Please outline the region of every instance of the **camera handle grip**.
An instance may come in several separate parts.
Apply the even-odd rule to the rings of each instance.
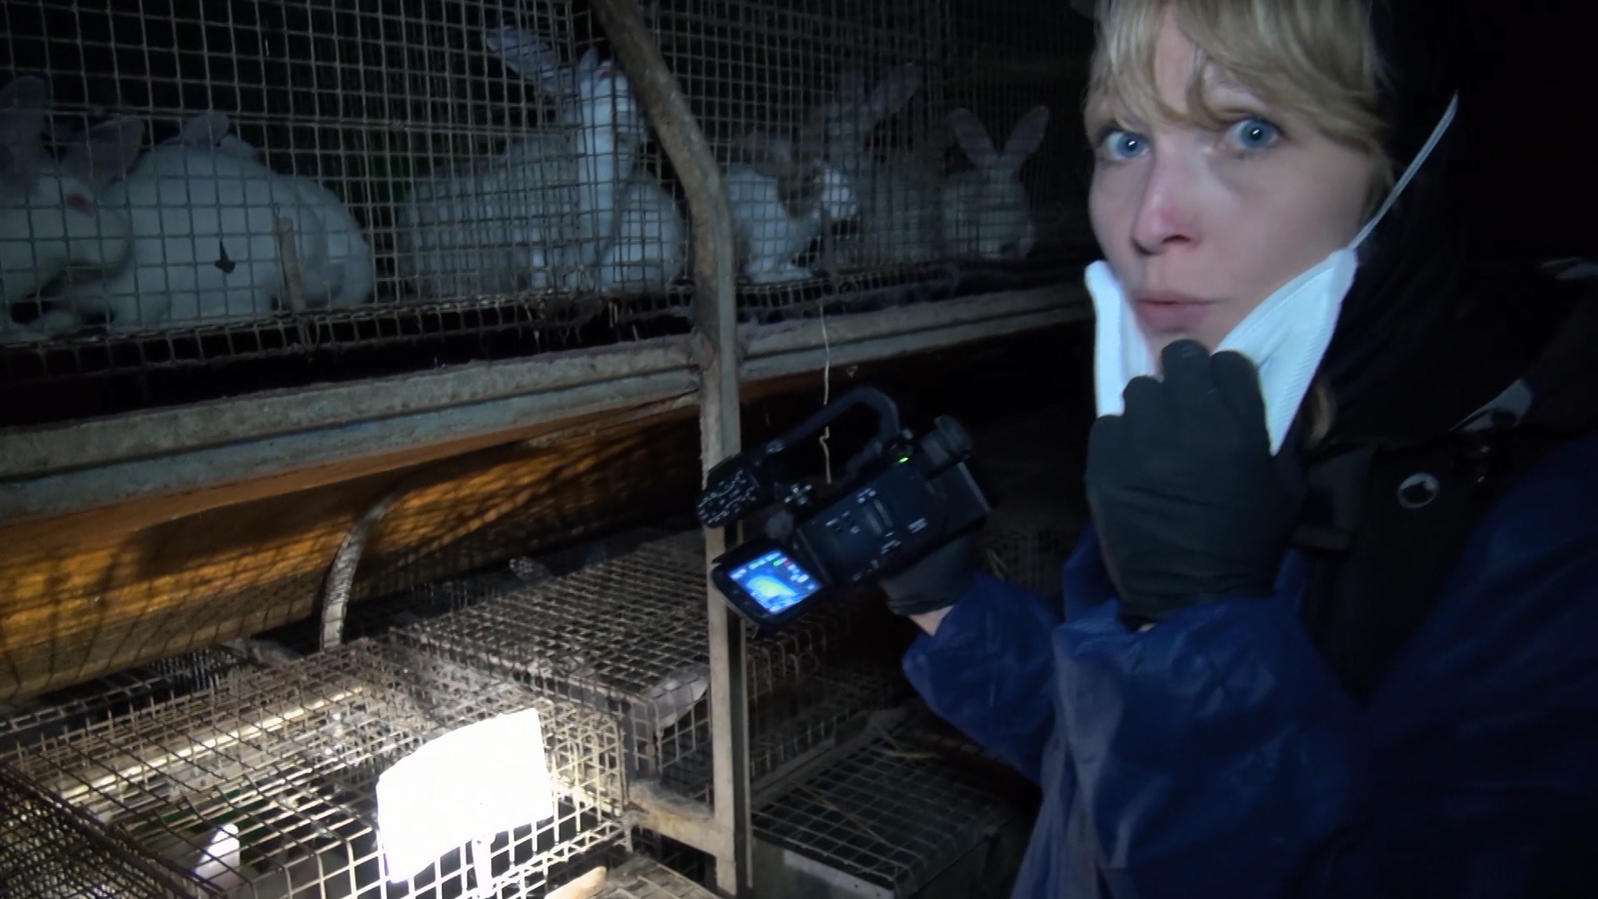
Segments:
[[[763,451],[764,456],[775,456],[819,433],[825,427],[857,406],[869,406],[877,415],[879,424],[876,444],[868,445],[867,450],[873,445],[886,445],[900,435],[901,427],[897,405],[887,395],[872,387],[861,385],[851,389],[836,400],[818,410],[795,427],[767,443]]]

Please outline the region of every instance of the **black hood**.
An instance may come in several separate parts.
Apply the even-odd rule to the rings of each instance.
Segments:
[[[1548,293],[1546,280],[1526,263],[1500,256],[1473,242],[1468,217],[1489,212],[1472,208],[1470,187],[1477,176],[1467,143],[1479,112],[1469,86],[1470,55],[1463,15],[1455,5],[1429,0],[1371,0],[1371,20],[1385,72],[1379,110],[1391,130],[1386,147],[1398,173],[1405,169],[1430,136],[1457,91],[1458,109],[1452,124],[1359,251],[1360,265],[1320,371],[1335,397],[1336,412],[1327,444],[1416,442],[1437,436],[1495,397],[1529,367],[1570,309]]]

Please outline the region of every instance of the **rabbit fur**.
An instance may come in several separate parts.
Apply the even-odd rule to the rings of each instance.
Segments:
[[[510,69],[534,81],[561,104],[556,124],[527,133],[499,154],[441,170],[416,183],[397,214],[400,271],[423,296],[458,296],[575,286],[590,278],[617,233],[620,202],[627,190],[647,126],[624,73],[612,62],[602,62],[592,47],[572,69],[559,65],[553,47],[510,26],[485,37],[485,46]]]
[[[755,162],[729,166],[724,174],[743,276],[753,283],[774,283],[812,278],[812,271],[792,262],[831,221],[845,221],[859,214],[859,204],[849,180],[839,169],[813,158],[801,158],[790,140],[757,132],[747,135],[742,141]]]
[[[880,124],[903,109],[920,88],[923,76],[920,66],[912,63],[896,67],[868,90],[864,72],[856,68],[845,72],[833,97],[812,111],[801,135],[801,151],[816,154],[838,168],[851,184],[859,205],[859,233],[839,241],[834,251],[836,263],[847,266],[917,263],[936,259],[940,253],[938,176],[921,155],[899,150],[880,160],[870,151],[870,136]]]
[[[1018,175],[1022,164],[1038,149],[1045,135],[1050,112],[1046,106],[1034,106],[1018,121],[1002,151],[996,151],[981,121],[967,109],[955,109],[947,118],[948,126],[975,168],[950,175],[943,187],[943,239],[946,251],[953,256],[996,260],[1025,258],[1036,243],[1037,233],[1027,193]]]
[[[47,333],[14,321],[11,304],[28,297],[70,269],[95,273],[111,269],[122,263],[131,250],[131,228],[127,217],[96,195],[96,172],[89,164],[93,158],[134,157],[143,138],[142,124],[130,119],[104,123],[79,136],[80,140],[100,147],[99,153],[72,152],[58,165],[41,146],[50,87],[45,80],[35,76],[21,76],[0,89],[0,301],[0,342],[36,341]]]
[[[594,289],[602,293],[657,293],[663,291],[681,275],[687,264],[687,226],[676,200],[651,177],[641,172],[636,174],[628,185],[619,216],[615,237],[605,250],[594,279]]]
[[[123,332],[157,325],[261,319],[272,316],[274,301],[287,301],[290,283],[279,227],[286,224],[298,264],[295,268],[306,305],[351,305],[364,301],[371,293],[371,252],[357,225],[334,195],[304,179],[280,175],[259,161],[253,147],[227,135],[227,115],[208,111],[187,121],[178,135],[153,148],[136,162],[124,179],[105,189],[104,202],[126,212],[133,230],[133,252],[117,270],[101,281],[72,284],[54,299],[78,315],[105,315],[110,332]]]

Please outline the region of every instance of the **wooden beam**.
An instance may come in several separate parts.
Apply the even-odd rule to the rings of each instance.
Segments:
[[[686,505],[698,466],[690,406],[612,429],[597,427],[498,447],[313,487],[193,510],[175,508],[177,498],[128,503],[91,513],[0,528],[0,701],[12,701],[174,654],[303,619],[311,615],[329,566],[352,521],[382,496],[403,488],[368,543],[354,600],[395,585],[397,572],[409,581],[446,578],[517,552],[531,552],[670,500]],[[632,476],[646,468],[652,477]]]

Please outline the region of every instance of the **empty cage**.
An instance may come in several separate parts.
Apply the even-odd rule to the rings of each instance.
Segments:
[[[1019,789],[963,739],[925,720],[923,711],[879,713],[857,737],[788,776],[757,797],[754,818],[756,892],[762,896],[878,897],[885,899],[949,896],[1003,896],[1026,844],[1031,819]]]
[[[645,543],[633,551],[564,576],[478,601],[458,610],[389,632],[396,642],[599,709],[621,722],[630,771],[656,780],[690,799],[710,799],[709,671],[705,631],[703,543],[697,531]],[[864,624],[881,611],[865,602],[844,602],[816,610],[783,630],[749,640],[745,678],[750,701],[758,708],[770,697],[771,709],[785,712],[764,737],[781,742],[784,727],[800,729],[788,741],[818,740],[869,705],[860,695],[870,681],[849,684],[835,693],[836,681],[816,674],[864,636]],[[809,718],[793,716],[796,692],[813,697]],[[765,754],[780,761],[785,750],[779,745],[766,748]]]
[[[49,737],[21,748],[5,762],[54,808],[64,804],[107,832],[99,841],[138,847],[140,865],[106,863],[99,877],[135,876],[146,868],[165,872],[208,894],[248,896],[333,895],[469,895],[475,890],[512,889],[514,895],[538,895],[622,839],[625,786],[617,727],[603,717],[393,646],[359,643],[283,665],[224,679],[214,687]],[[490,850],[493,884],[476,883],[476,861],[454,851],[408,881],[383,882],[375,826],[375,781],[382,770],[426,741],[458,726],[531,707],[541,719],[556,816],[495,837]],[[105,895],[104,887],[91,883],[74,895]],[[57,828],[84,825],[75,817]]]

